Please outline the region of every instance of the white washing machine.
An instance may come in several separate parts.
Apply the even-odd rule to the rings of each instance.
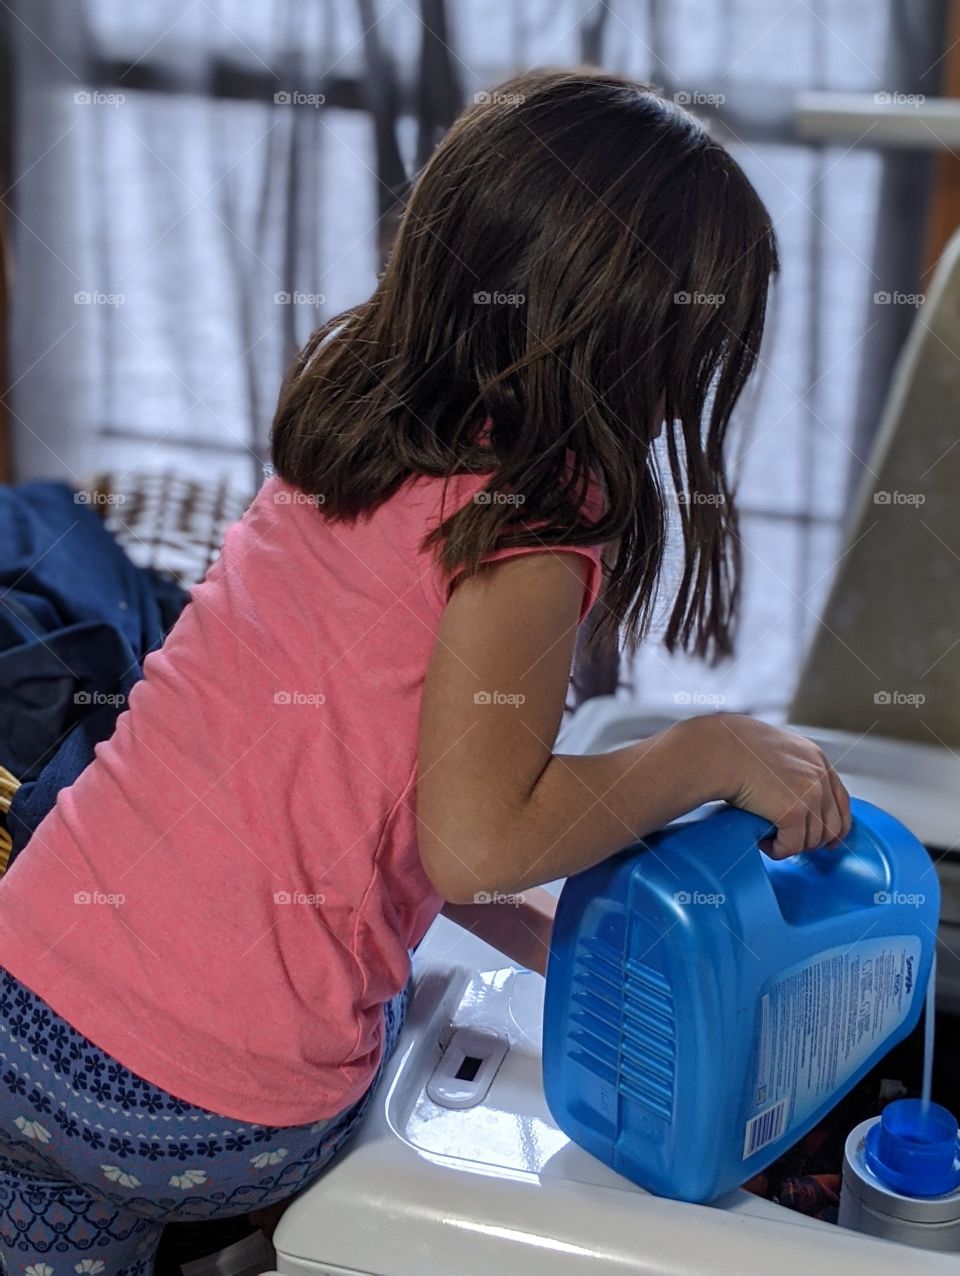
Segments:
[[[573,1276],[640,1273],[660,1276],[809,1276],[813,1271],[858,1276],[958,1276],[958,1257],[905,1247],[813,1220],[738,1189],[708,1207],[648,1195],[574,1145],[554,1124],[542,1095],[540,1051],[543,985],[541,976],[509,965],[500,954],[441,917],[415,955],[415,993],[401,1040],[361,1129],[340,1159],[288,1208],[274,1235],[278,1271],[288,1276]],[[592,707],[589,722],[576,721],[561,743],[568,751],[599,751],[649,733],[659,725],[614,701]],[[918,801],[900,759],[893,774],[884,769],[891,757],[874,758],[872,789],[841,762],[854,790],[902,815],[896,804]],[[949,789],[940,791],[940,804],[960,788],[960,762]]]

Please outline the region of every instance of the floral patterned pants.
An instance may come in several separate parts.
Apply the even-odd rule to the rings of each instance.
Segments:
[[[356,1105],[336,1117],[309,1125],[282,1127],[242,1124],[182,1101],[121,1066],[60,1018],[44,1001],[0,969],[0,1269],[8,1276],[149,1276],[164,1222],[235,1216],[285,1199],[314,1181],[359,1123],[379,1076]],[[406,1010],[406,990],[385,1006],[385,1062],[395,1046]]]

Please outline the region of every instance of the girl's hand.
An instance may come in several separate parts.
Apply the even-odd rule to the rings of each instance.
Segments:
[[[849,832],[851,824],[850,799],[846,788],[820,748],[802,736],[746,716],[734,714],[718,714],[702,720],[715,734],[716,757],[721,770],[720,796],[732,804],[766,818],[776,825],[777,833],[767,852],[773,859],[782,859],[807,850],[837,846]]]

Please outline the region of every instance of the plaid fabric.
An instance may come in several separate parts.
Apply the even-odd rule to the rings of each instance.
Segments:
[[[86,493],[111,531],[137,566],[152,567],[171,575],[186,589],[201,580],[221,550],[227,525],[241,517],[254,494],[241,491],[224,480],[199,481],[174,471],[144,471],[118,475],[108,471],[95,475]]]

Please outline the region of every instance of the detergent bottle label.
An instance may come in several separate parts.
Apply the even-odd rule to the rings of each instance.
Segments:
[[[745,1160],[807,1118],[827,1098],[839,1090],[904,1021],[912,1008],[922,943],[916,936],[887,936],[829,949],[778,974],[762,987],[753,1053],[753,1086],[749,1095],[742,1156]]]

